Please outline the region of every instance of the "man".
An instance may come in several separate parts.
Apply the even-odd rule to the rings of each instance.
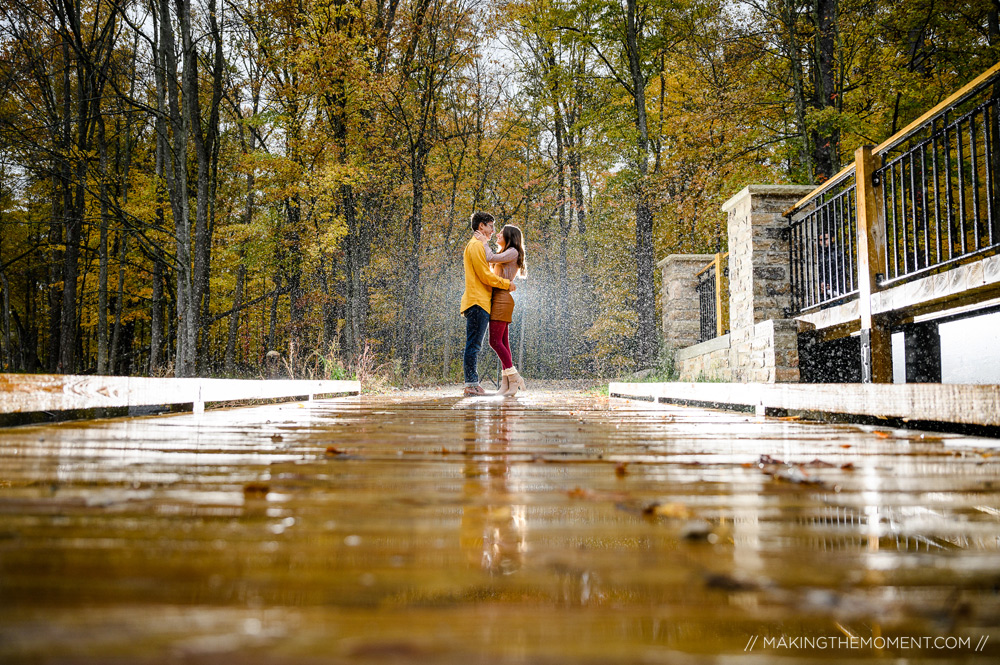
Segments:
[[[467,337],[464,359],[465,396],[486,395],[485,390],[481,387],[477,370],[477,361],[484,336],[489,327],[492,290],[493,286],[514,291],[516,288],[514,284],[490,271],[483,243],[474,236],[477,232],[492,239],[495,228],[494,216],[477,210],[471,217],[471,228],[474,234],[465,247],[463,258],[465,278],[465,289],[461,300],[460,311],[466,319]]]

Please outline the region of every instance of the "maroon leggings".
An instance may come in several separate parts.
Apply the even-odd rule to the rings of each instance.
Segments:
[[[489,342],[490,346],[495,352],[499,359],[503,369],[508,369],[513,366],[508,334],[510,322],[491,320],[489,326]]]

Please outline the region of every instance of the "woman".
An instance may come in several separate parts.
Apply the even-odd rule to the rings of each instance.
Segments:
[[[492,295],[489,333],[490,345],[497,355],[503,368],[501,388],[498,393],[502,395],[515,395],[518,391],[526,388],[525,382],[513,365],[509,341],[509,327],[512,320],[514,301],[508,290],[494,287]],[[526,271],[521,229],[513,225],[507,224],[503,228],[497,239],[500,252],[494,255],[488,244],[489,238],[481,235],[486,251],[486,260],[492,264],[492,270],[497,276],[510,280],[519,275],[524,276]]]

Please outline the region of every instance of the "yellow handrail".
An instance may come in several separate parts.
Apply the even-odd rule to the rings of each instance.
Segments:
[[[699,277],[710,269],[714,268],[718,262],[728,257],[730,253],[727,252],[723,253],[719,253],[715,254],[713,260],[706,265],[700,270],[696,273],[695,277]]]
[[[715,266],[715,260],[713,257],[713,260],[696,273],[695,277],[699,277]]]

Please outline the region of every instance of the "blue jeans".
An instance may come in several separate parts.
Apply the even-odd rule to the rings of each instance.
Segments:
[[[474,386],[479,385],[479,378],[477,370],[477,362],[484,336],[489,327],[490,316],[488,312],[478,305],[474,305],[463,312],[466,319],[467,337],[464,355],[464,375],[466,386]]]

